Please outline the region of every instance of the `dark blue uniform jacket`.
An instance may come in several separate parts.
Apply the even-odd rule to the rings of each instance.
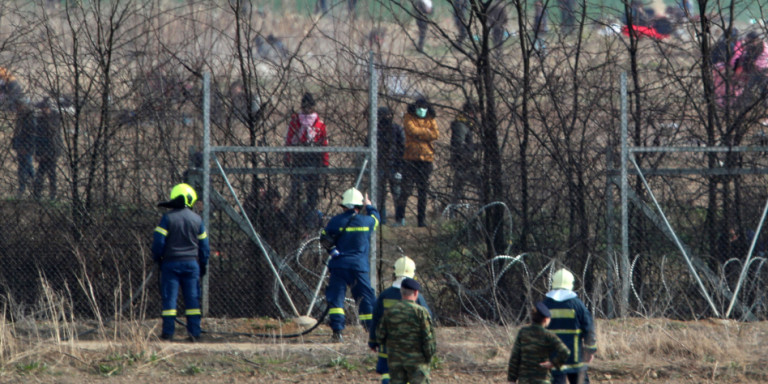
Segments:
[[[365,207],[367,214],[358,214],[352,209],[333,217],[322,232],[334,236],[340,233],[336,242],[336,248],[340,254],[332,258],[328,266],[330,268],[342,268],[365,272],[370,272],[369,257],[370,239],[373,232],[378,225],[380,218],[378,211],[371,204]]]

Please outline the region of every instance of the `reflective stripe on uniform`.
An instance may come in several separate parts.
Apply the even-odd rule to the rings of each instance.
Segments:
[[[208,237],[207,232],[204,232],[196,237],[200,240],[206,239]]]
[[[351,232],[366,232],[370,231],[370,228],[368,227],[345,227],[347,228],[342,228],[342,231]]]
[[[344,315],[344,309],[342,308],[330,308],[329,311],[329,315],[335,315],[333,314],[340,315]]]
[[[163,310],[162,312],[162,316],[176,316],[177,314],[177,310],[175,309],[170,309],[166,310]]]
[[[580,361],[579,341],[579,335],[577,334],[578,335],[574,335],[573,347],[573,351],[572,351],[574,358],[575,363]]]
[[[199,309],[189,309],[185,310],[185,314],[186,316],[201,315],[201,309],[197,308]]]
[[[390,375],[389,373],[386,373],[382,374],[382,380],[390,380]]]
[[[547,329],[557,334],[575,334],[577,335],[581,333],[582,332],[581,329],[574,329],[576,330],[570,329]]]
[[[372,314],[362,314],[359,316],[360,320],[372,320]]]
[[[573,319],[576,317],[575,310],[566,308],[567,309],[550,309],[551,317],[553,319]]]
[[[379,221],[376,217],[375,215],[369,215],[374,218],[375,222],[374,229],[375,230],[377,229],[379,225]]]
[[[387,359],[388,358],[388,354],[386,353],[381,353],[381,351],[378,355],[379,358],[382,358]]]
[[[159,226],[155,228],[155,232],[157,232],[164,236],[166,236],[168,235],[168,231],[167,230]]]
[[[392,306],[402,300],[392,299],[383,299],[383,307],[386,309],[390,308]]]
[[[579,338],[582,331],[581,329],[549,329],[559,336],[563,334],[562,338],[567,337],[566,335],[573,335],[573,349],[571,352],[571,356],[573,356],[575,361],[577,361],[580,359],[579,350]],[[564,367],[560,369],[565,369]]]

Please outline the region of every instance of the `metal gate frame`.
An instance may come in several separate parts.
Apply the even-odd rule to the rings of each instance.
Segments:
[[[216,157],[216,153],[311,153],[320,152],[343,153],[361,153],[367,159],[370,191],[376,191],[377,181],[377,123],[378,85],[377,70],[374,64],[374,54],[372,50],[369,55],[369,138],[367,147],[340,147],[336,146],[314,147],[260,146],[256,147],[232,146],[211,146],[210,103],[210,72],[203,73],[203,141],[202,182],[203,222],[209,227],[212,197],[210,181],[213,172],[221,174],[229,186],[228,174],[259,173],[284,174],[357,174],[360,170],[356,168],[320,168],[314,167],[292,168],[222,168]],[[242,216],[238,223],[248,236],[259,245],[284,293],[296,313],[301,314],[293,305],[291,297],[282,284],[281,277],[273,265],[273,261],[261,245],[260,240],[247,216]],[[377,236],[371,236],[370,257],[370,277],[372,288],[377,289]],[[209,304],[209,273],[202,278],[202,299],[203,315],[207,315]],[[369,197],[373,205],[377,206],[376,193],[372,193]],[[212,160],[216,162],[216,167],[212,169]],[[231,215],[234,210],[225,208]],[[240,199],[234,196],[238,204]],[[245,213],[240,205],[241,213]],[[214,191],[219,198],[218,192]]]
[[[726,285],[718,285],[716,275],[703,261],[691,254],[690,250],[680,239],[666,217],[644,175],[671,176],[694,175],[759,175],[768,174],[768,168],[693,168],[641,169],[634,158],[634,153],[729,153],[759,152],[768,153],[768,147],[680,147],[670,146],[636,147],[628,145],[627,75],[622,71],[620,82],[621,96],[621,152],[620,167],[618,171],[613,169],[610,148],[607,161],[608,179],[606,188],[607,226],[607,249],[610,260],[613,252],[612,212],[613,200],[613,185],[620,187],[621,205],[621,248],[619,273],[624,277],[621,282],[620,316],[626,317],[630,293],[629,222],[629,204],[630,200],[678,247],[699,287],[716,316],[728,318],[734,306],[738,305],[746,320],[756,320],[754,314],[737,300],[752,257],[753,252],[768,213],[768,199],[765,205],[740,274],[736,288],[732,293]],[[658,214],[629,189],[628,177],[630,172],[639,177],[653,201]],[[731,301],[724,315],[718,311],[700,277],[699,272],[715,286],[720,294]],[[633,171],[629,170],[631,162]]]

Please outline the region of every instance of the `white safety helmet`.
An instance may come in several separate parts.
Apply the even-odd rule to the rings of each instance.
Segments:
[[[415,271],[416,267],[415,263],[412,259],[407,256],[403,256],[398,258],[394,264],[395,277],[406,277],[413,278],[415,275]]]
[[[560,269],[554,273],[552,281],[552,289],[560,289],[573,290],[574,281],[574,277],[572,273],[565,269]]]
[[[361,192],[355,188],[351,188],[347,190],[342,194],[342,201],[341,205],[346,208],[351,209],[357,206],[363,206],[363,196]]]

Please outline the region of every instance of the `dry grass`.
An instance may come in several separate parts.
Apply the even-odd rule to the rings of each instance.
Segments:
[[[165,382],[192,382],[203,380],[213,383],[225,383],[253,380],[286,380],[290,382],[359,382],[375,380],[375,359],[365,345],[367,335],[358,327],[349,327],[345,344],[327,344],[328,330],[322,327],[302,340],[264,340],[216,335],[209,343],[198,344],[158,342],[155,336],[158,320],[140,321],[116,320],[104,326],[97,341],[60,338],[55,335],[76,334],[82,327],[76,319],[66,322],[49,320],[18,323],[38,327],[34,332],[18,332],[17,321],[5,321],[0,326],[0,381],[34,378],[37,382],[58,382],[61,377],[71,378],[73,382],[91,382],[107,376],[111,382],[146,382],[162,377]],[[765,351],[768,329],[768,323],[741,323],[730,321],[679,322],[662,319],[597,320],[599,352],[590,370],[593,382],[628,383],[644,382],[667,383],[755,383],[768,380]],[[433,381],[443,383],[478,382],[483,383],[504,382],[506,365],[513,339],[520,326],[508,327],[480,323],[465,327],[443,327],[438,329],[438,356],[433,373]],[[243,329],[254,326],[258,319],[213,319],[204,321],[204,327],[215,322],[217,328]],[[54,323],[63,329],[57,332],[51,330]]]

